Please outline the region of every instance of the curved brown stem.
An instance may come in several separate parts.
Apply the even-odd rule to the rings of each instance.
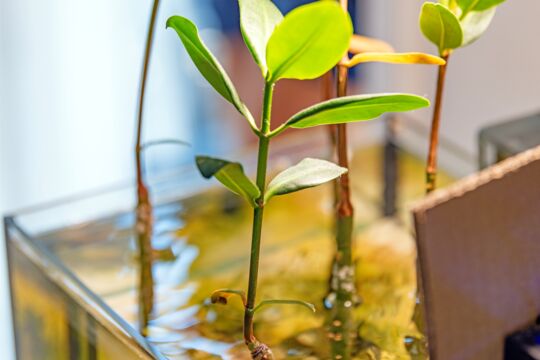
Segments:
[[[426,171],[426,193],[429,193],[436,189],[437,167],[437,161],[439,137],[439,132],[442,109],[443,97],[449,54],[441,56],[445,60],[445,64],[439,67],[437,86],[436,96],[432,121],[431,126],[430,140]]]
[[[148,74],[154,36],[154,31],[159,5],[159,0],[154,0],[150,18],[144,56],[138,103],[137,122],[137,128],[135,150],[136,172],[137,199],[136,214],[136,233],[139,251],[140,274],[139,295],[139,325],[141,333],[145,335],[150,316],[152,312],[154,299],[153,288],[152,261],[153,252],[151,243],[153,223],[152,206],[147,186],[144,180],[142,162],[142,148],[141,143],[143,122],[144,104]]]
[[[145,98],[147,81],[153,43],[155,26],[160,0],[154,0],[148,30],[145,49],[138,101],[137,114],[137,126],[135,150],[137,188],[137,192],[139,203],[143,202],[148,199],[148,191],[143,176],[141,146],[143,122]]]

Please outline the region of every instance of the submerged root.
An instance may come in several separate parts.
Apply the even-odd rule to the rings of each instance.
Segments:
[[[153,310],[154,300],[154,281],[152,271],[153,254],[152,241],[153,220],[152,213],[152,207],[149,202],[147,197],[143,197],[139,202],[136,208],[136,217],[135,232],[137,241],[138,249],[139,275],[139,291],[138,295],[139,311],[139,330],[145,337],[147,334],[147,328]]]

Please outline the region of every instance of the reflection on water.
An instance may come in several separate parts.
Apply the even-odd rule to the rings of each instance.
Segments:
[[[233,298],[226,307],[210,304],[208,298],[214,290],[222,288],[243,289],[247,283],[252,209],[230,193],[216,190],[155,208],[152,244],[155,251],[152,272],[154,280],[154,306],[148,325],[148,339],[167,357],[173,359],[249,359],[249,354],[242,342],[242,324],[243,308],[241,302]],[[329,312],[322,303],[327,294],[334,249],[330,187],[321,187],[278,198],[268,205],[265,221],[259,287],[259,300],[271,298],[301,299],[316,304],[317,313],[293,306],[269,307],[257,314],[255,327],[259,338],[273,348],[276,358],[301,359],[330,359],[330,340],[335,341],[335,332],[327,330],[329,326],[336,326],[335,318],[329,323]],[[360,178],[352,172],[357,218],[355,256],[357,277],[355,286],[362,300],[362,306],[351,307],[347,313],[354,333],[353,354],[355,359],[393,359],[410,358],[403,344],[404,337],[418,335],[414,325],[410,320],[414,306],[415,282],[415,255],[413,243],[407,228],[396,221],[379,219],[380,206],[376,196],[381,187],[377,172],[362,172],[362,183],[354,180]],[[43,239],[59,258],[92,290],[103,298],[106,303],[137,329],[138,325],[138,304],[139,268],[137,260],[137,242],[133,232],[134,214],[125,214],[52,234]],[[422,188],[422,164],[403,154],[400,179],[405,201]],[[378,148],[357,154],[354,161],[362,163],[361,169],[370,169],[377,159]]]

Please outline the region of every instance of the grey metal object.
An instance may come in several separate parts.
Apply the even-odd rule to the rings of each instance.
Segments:
[[[540,145],[540,112],[520,119],[501,123],[483,128],[479,134],[479,168],[482,169],[495,163],[539,145]]]

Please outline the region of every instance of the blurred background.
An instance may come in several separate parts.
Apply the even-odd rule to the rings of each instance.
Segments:
[[[134,174],[133,153],[138,86],[151,1],[61,0],[0,0],[0,214],[110,186],[131,183]],[[190,148],[171,146],[147,151],[145,161],[148,172],[157,172],[191,161],[194,153],[214,154],[237,151],[253,140],[247,127],[231,106],[220,99],[195,70],[173,31],[165,29],[165,21],[170,15],[181,14],[194,20],[202,30],[202,36],[238,85],[239,92],[255,114],[259,112],[261,77],[238,33],[236,0],[162,1],[151,66],[145,116],[144,140],[174,138],[192,143]],[[540,72],[537,64],[540,52],[535,40],[540,34],[540,23],[535,19],[540,10],[539,0],[508,0],[499,10],[490,29],[480,41],[456,54],[450,63],[441,134],[470,162],[457,164],[443,155],[441,163],[459,177],[474,171],[478,131],[486,125],[517,118],[540,111]],[[420,34],[417,19],[422,0],[358,0],[353,8],[357,32],[387,40],[399,51],[437,51]],[[366,65],[354,74],[353,92],[410,92],[433,98],[436,69],[427,67]],[[298,110],[319,100],[322,86],[318,81],[284,81],[278,85],[274,113],[277,122]],[[4,247],[0,245],[0,349],[11,348],[11,333]],[[383,132],[383,122],[354,125],[363,143],[381,141]],[[409,150],[423,158],[426,150],[425,139],[404,132],[403,139]],[[430,109],[409,114],[407,121],[424,129],[428,127],[431,113]],[[276,2],[284,12],[304,1],[281,0]],[[3,359],[11,360],[4,351]]]

